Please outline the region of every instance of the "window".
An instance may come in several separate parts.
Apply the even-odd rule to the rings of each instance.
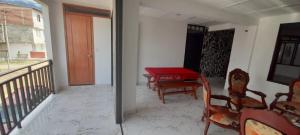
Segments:
[[[291,23],[287,24],[281,24],[277,39],[277,41],[274,53],[272,62],[269,73],[268,80],[271,81],[283,84],[288,85],[294,80],[296,79],[300,79],[300,30],[299,32],[300,27],[300,23]]]
[[[38,13],[37,17],[37,21],[40,22],[41,22],[41,17]]]
[[[41,31],[37,30],[36,32],[36,36],[39,37],[41,37]]]

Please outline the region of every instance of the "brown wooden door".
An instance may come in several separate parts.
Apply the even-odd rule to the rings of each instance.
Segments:
[[[79,14],[71,13],[65,13],[65,21],[67,49],[68,69],[69,84],[72,85],[83,85],[94,84],[94,71],[93,46],[92,39],[93,41],[92,28],[92,24],[93,24],[91,16]]]

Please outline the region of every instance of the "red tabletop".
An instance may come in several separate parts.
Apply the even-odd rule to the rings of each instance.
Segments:
[[[145,69],[148,73],[156,78],[159,76],[172,76],[171,78],[175,76],[175,79],[178,80],[187,80],[189,79],[194,80],[198,79],[199,76],[198,73],[193,71],[189,69],[176,67],[146,67]]]

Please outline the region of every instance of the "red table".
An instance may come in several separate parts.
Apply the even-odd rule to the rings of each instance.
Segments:
[[[189,69],[176,67],[146,67],[145,70],[153,77],[156,82],[158,81],[165,80],[197,80],[199,76],[198,73],[193,71]]]
[[[185,68],[173,67],[148,67],[144,69],[150,74],[150,80],[148,77],[148,86],[150,89],[150,83],[154,83],[154,85],[153,90],[157,90],[158,95],[160,100],[164,103],[165,103],[165,95],[178,94],[189,94],[193,95],[196,100],[197,98],[196,91],[199,86],[202,86],[196,81],[199,77],[198,73],[191,70]],[[184,81],[187,80],[196,80],[191,82]],[[173,91],[166,91],[167,89]],[[182,90],[178,90],[176,89],[184,89]],[[174,91],[174,87],[175,89],[177,91]]]

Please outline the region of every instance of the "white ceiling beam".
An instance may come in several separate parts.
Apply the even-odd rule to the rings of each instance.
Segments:
[[[239,0],[241,1],[237,1],[227,5],[222,8],[229,8],[233,6],[239,5],[249,1],[250,0]]]
[[[267,12],[273,10],[281,9],[285,8],[290,7],[300,6],[300,2],[299,4],[285,4],[278,6],[264,9],[253,11],[246,13],[249,14],[260,13]]]
[[[141,0],[141,5],[143,6],[160,9],[168,12],[177,13],[196,16],[197,17],[208,18],[211,20],[215,20],[215,21],[232,23],[236,24],[249,25],[257,24],[258,23],[258,19],[250,16],[233,13],[230,13],[226,11],[212,7],[209,6],[204,4],[200,4],[199,2],[178,0]]]

